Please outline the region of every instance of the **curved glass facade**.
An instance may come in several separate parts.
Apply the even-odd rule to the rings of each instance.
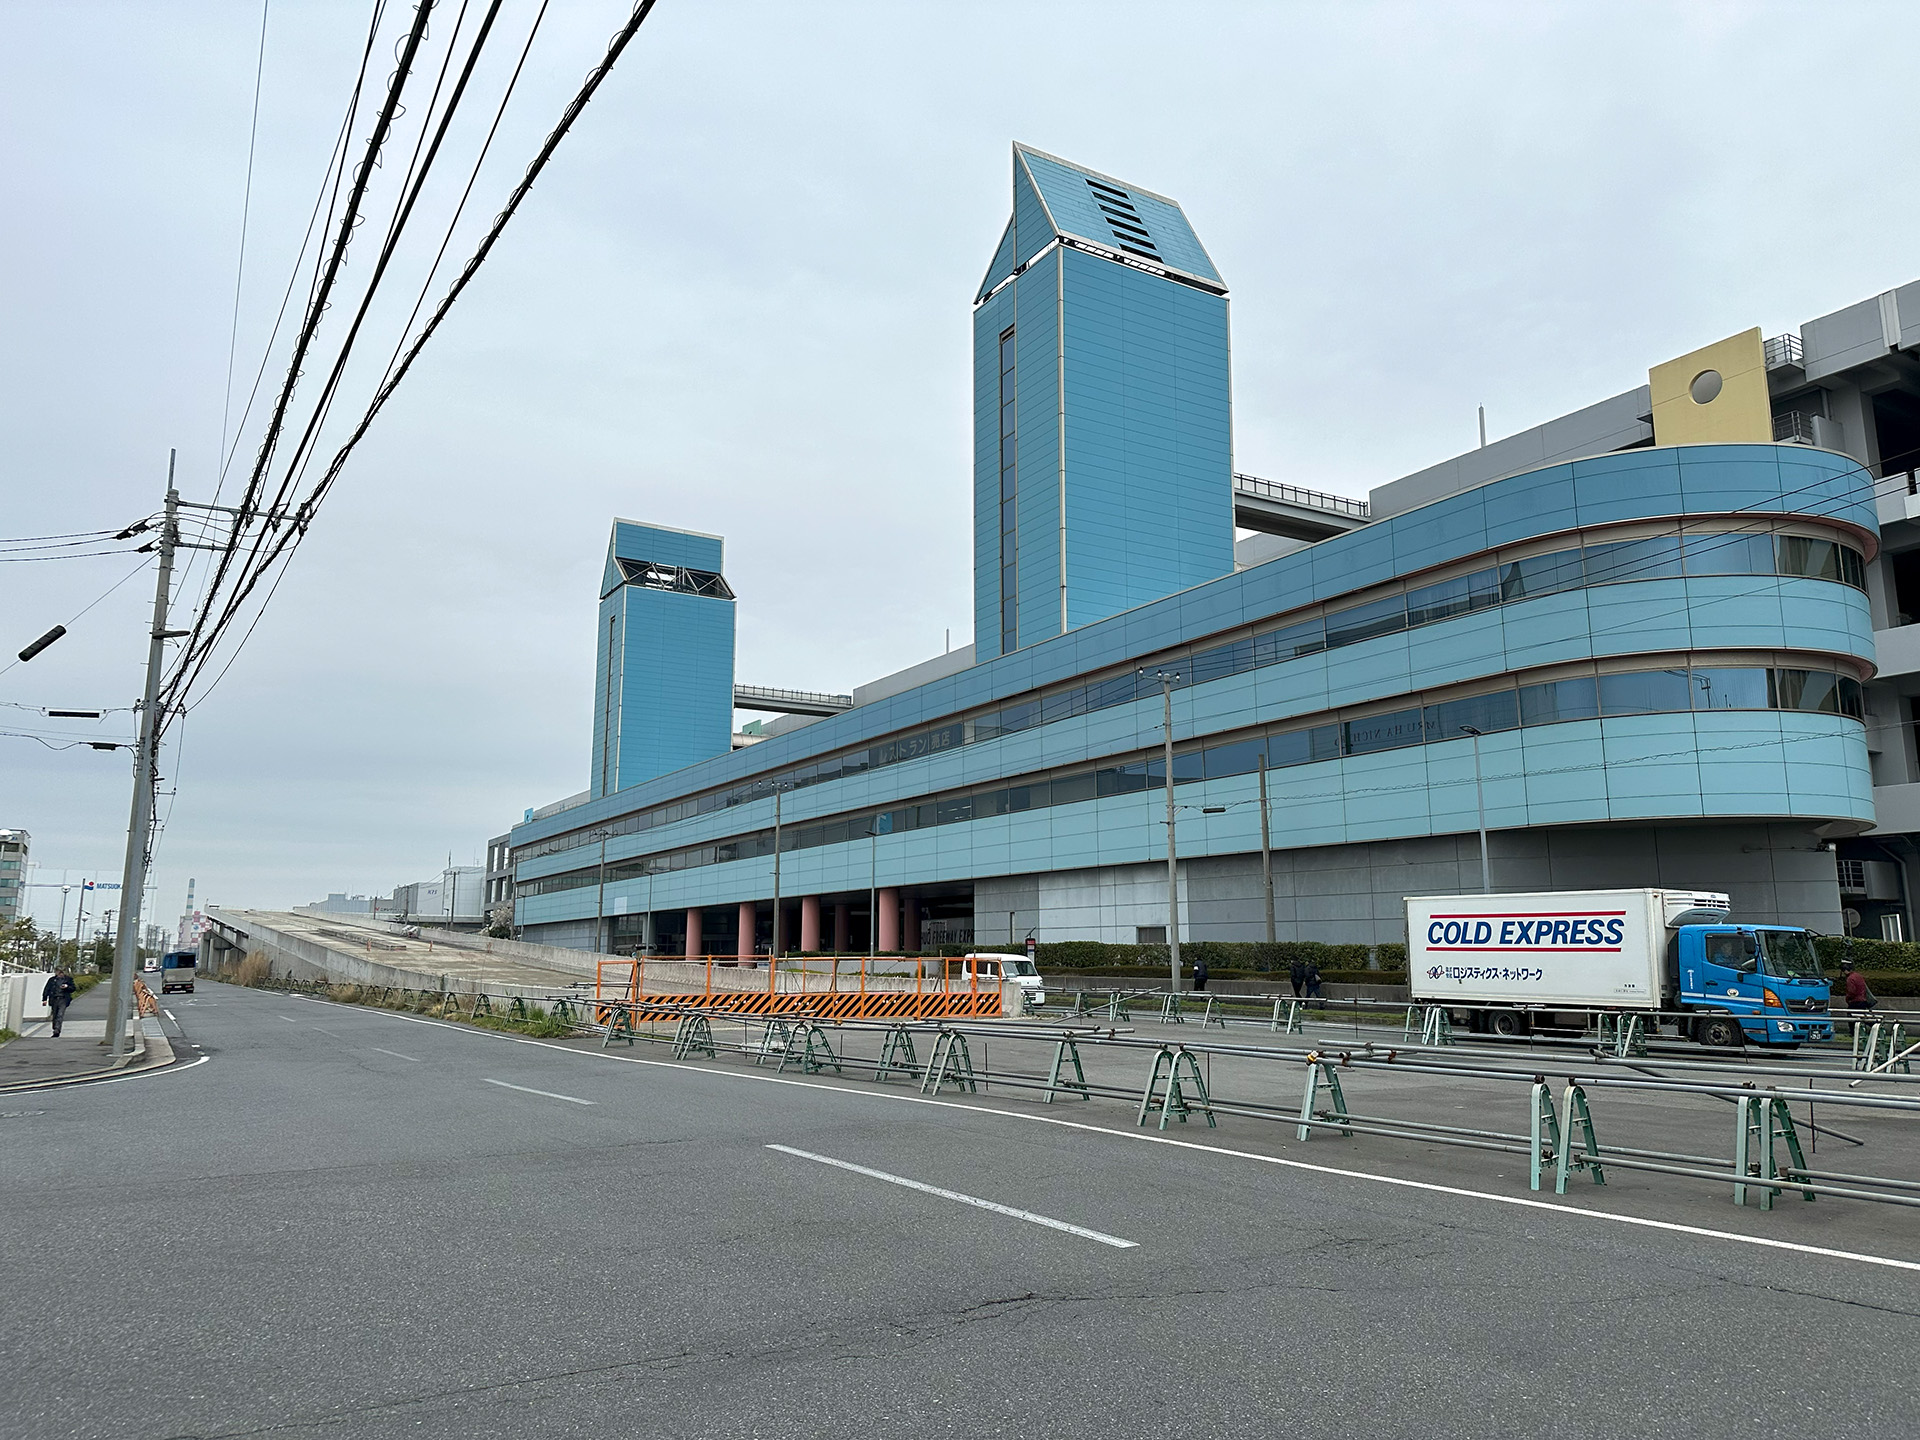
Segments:
[[[1334,868],[1348,852],[1467,835],[1476,827],[1474,749],[1482,751],[1486,824],[1516,845],[1602,844],[1611,827],[1681,823],[1794,827],[1780,854],[1815,855],[1817,836],[1864,829],[1874,814],[1859,682],[1873,673],[1872,625],[1861,572],[1875,545],[1870,478],[1843,455],[1786,445],[1699,445],[1626,451],[1496,480],[637,787],[515,828],[517,921],[531,933],[593,915],[599,876],[576,852],[608,831],[606,899],[621,910],[726,907],[771,897],[773,793],[784,796],[782,894],[829,896],[863,907],[869,887],[971,889],[980,914],[1013,912],[1038,885],[1158,864],[1164,909],[1163,674],[1171,676],[1182,861],[1259,859],[1258,762],[1268,764],[1276,852]],[[1735,857],[1775,845],[1757,829],[1728,840]],[[1456,884],[1450,869],[1422,883],[1438,891]],[[1648,850],[1652,832],[1634,831],[1628,851]],[[1403,849],[1388,858],[1401,866],[1428,852]]]

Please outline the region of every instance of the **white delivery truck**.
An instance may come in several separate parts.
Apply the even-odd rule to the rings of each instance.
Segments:
[[[1494,1034],[1517,1035],[1555,1021],[1560,1012],[1667,1013],[1683,1034],[1708,1045],[1793,1044],[1831,1037],[1830,993],[1808,931],[1799,927],[1737,923],[1725,894],[1661,889],[1619,889],[1518,894],[1485,894],[1406,898],[1409,984],[1415,1004],[1462,1006],[1455,1020]]]
[[[1033,960],[1022,954],[984,952],[965,956],[952,964],[948,982],[956,989],[972,989],[976,983],[981,991],[1004,985],[1018,993],[1021,1003],[1017,1008],[1012,1002],[1014,993],[1006,993],[1006,1011],[1011,1014],[1035,1012],[1046,1000],[1044,983]]]

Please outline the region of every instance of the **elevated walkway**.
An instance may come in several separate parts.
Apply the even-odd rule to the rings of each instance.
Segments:
[[[1234,522],[1239,528],[1311,542],[1355,530],[1371,522],[1369,503],[1238,473],[1233,475]]]

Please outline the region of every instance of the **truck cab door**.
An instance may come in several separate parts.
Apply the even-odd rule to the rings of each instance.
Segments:
[[[1688,986],[1687,999],[1704,1008],[1726,1011],[1740,1017],[1745,1029],[1749,1017],[1758,1016],[1763,1007],[1763,980],[1760,974],[1759,945],[1753,933],[1727,929],[1702,935],[1702,956],[1696,976],[1697,986]]]

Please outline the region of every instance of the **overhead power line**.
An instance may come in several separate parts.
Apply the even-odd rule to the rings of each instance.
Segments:
[[[266,574],[296,549],[352,453],[484,263],[571,128],[654,8],[655,0],[639,0],[623,27],[613,36],[601,61],[590,71],[445,296],[375,394],[358,423],[309,494],[296,504],[284,482],[230,589],[222,596],[218,574],[166,686],[163,715],[177,714],[218,645]],[[310,423],[295,453],[297,459],[318,429]],[[400,204],[407,212],[419,190],[417,182]],[[342,355],[329,379],[329,393],[336,390]],[[249,484],[255,506],[261,492],[258,484]],[[243,522],[253,511],[252,505],[242,502]],[[375,277],[383,273],[388,253],[385,249]],[[285,406],[276,406],[276,418],[283,423]],[[264,476],[264,467],[256,465],[256,481]],[[397,211],[397,223],[404,226],[404,216]],[[262,457],[270,458],[264,441]]]

